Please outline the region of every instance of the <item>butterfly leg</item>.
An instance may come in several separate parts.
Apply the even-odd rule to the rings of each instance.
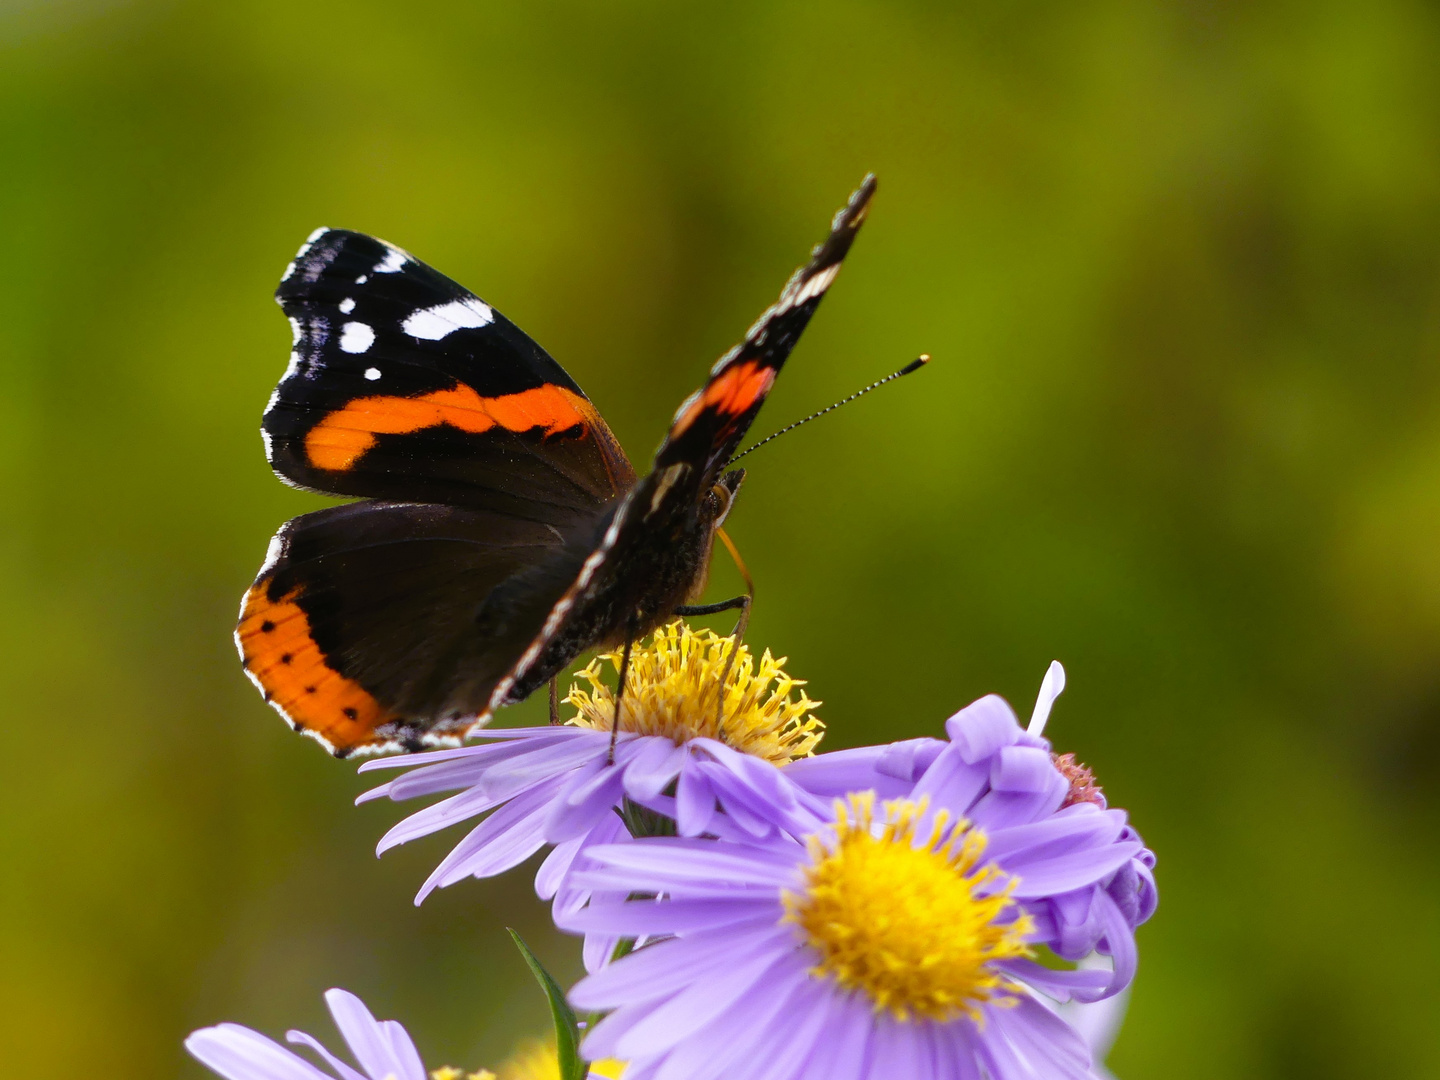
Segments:
[[[708,615],[735,609],[748,608],[752,598],[748,593],[727,600],[705,605],[684,605],[674,609],[674,615],[685,617]]]
[[[732,632],[733,643],[728,652],[717,691],[717,734],[723,736],[724,701],[726,688],[737,650],[747,628],[755,591],[753,580],[736,546],[722,527],[717,527],[715,532],[730,554],[746,585],[746,593],[728,600],[708,605],[685,606],[676,609],[676,614],[684,616],[711,614],[738,608],[741,613]]]
[[[549,703],[549,721],[551,726],[560,726],[558,690],[558,674],[550,678],[548,687]]]
[[[626,638],[623,649],[616,692],[610,744],[606,764],[614,764],[616,747],[621,718],[621,709],[628,677],[628,670],[633,642],[638,632],[638,622],[633,614],[627,622]]]
[[[748,593],[712,604],[683,606],[675,609],[675,614],[682,616],[693,616],[713,614],[729,610],[740,610],[740,615],[732,632],[734,642],[728,652],[719,684],[717,708],[717,732],[722,732],[725,689],[739,645],[747,629],[753,597]]]

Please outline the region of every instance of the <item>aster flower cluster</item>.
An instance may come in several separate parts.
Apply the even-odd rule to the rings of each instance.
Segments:
[[[558,927],[581,938],[586,975],[566,995],[526,952],[550,1000],[556,1028],[554,1045],[533,1047],[499,1072],[499,1080],[576,1080],[623,1075],[628,1080],[1014,1080],[1107,1077],[1096,1057],[1112,1037],[1138,964],[1134,930],[1155,911],[1154,856],[1074,754],[1055,755],[1043,732],[1065,674],[1053,663],[1026,727],[998,696],[984,697],[953,715],[939,736],[833,752],[817,752],[825,729],[804,689],[768,651],[757,658],[743,643],[676,622],[631,653],[619,714],[610,679],[622,667],[620,654],[601,656],[582,669],[566,700],[575,713],[564,725],[481,731],[473,746],[369,762],[361,771],[398,771],[360,800],[442,797],[400,821],[380,840],[379,851],[459,825],[469,828],[420,888],[417,904],[437,888],[504,873],[544,850],[534,885]],[[374,1020],[357,998],[334,989],[326,997],[358,1070],[303,1033],[290,1033],[323,1067],[242,1026],[225,1024],[195,1032],[186,1045],[197,1058],[228,1080],[424,1080],[427,1071],[403,1027]],[[427,1074],[438,1080],[495,1077],[440,1067]]]

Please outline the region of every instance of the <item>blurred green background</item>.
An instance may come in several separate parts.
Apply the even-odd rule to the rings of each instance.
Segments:
[[[1048,733],[1090,763],[1160,856],[1161,911],[1141,932],[1142,968],[1112,1066],[1122,1078],[1440,1077],[1434,990],[1440,926],[1440,8],[1411,0],[1291,4],[1071,2],[583,3],[7,2],[0,5],[0,663],[7,765],[0,786],[0,1059],[13,1077],[198,1078],[180,1038],[219,1019],[333,1035],[319,993],[342,984],[411,1027],[431,1063],[492,1064],[544,1015],[501,926],[517,925],[560,972],[577,971],[574,942],[551,935],[525,872],[443,891],[417,912],[410,898],[453,834],[373,859],[396,806],[349,804],[368,783],[285,729],[243,678],[229,638],[239,598],[279,523],[324,501],[283,487],[266,468],[256,426],[290,341],[270,292],[296,247],[319,224],[368,230],[406,247],[495,303],[565,363],[643,464],[680,400],[771,299],[866,169],[882,179],[868,227],[756,427],[763,434],[930,350],[932,368],[758,454],[731,526],[760,586],[751,640],[785,655],[825,705],[832,747],[937,732],[951,711],[993,689],[1027,710],[1049,659],[1062,658],[1071,676]],[[718,559],[714,596],[735,581]]]

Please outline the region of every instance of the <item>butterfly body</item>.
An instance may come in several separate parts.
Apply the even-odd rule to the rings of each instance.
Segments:
[[[874,181],[867,181],[837,218],[831,235],[740,345],[717,362],[705,387],[683,403],[650,473],[639,479],[619,444],[577,384],[537,344],[479,298],[399,249],[361,233],[319,229],[300,250],[276,293],[293,329],[295,350],[261,423],[268,459],[280,478],[293,485],[361,500],[300,516],[282,526],[242,607],[236,638],[245,669],[265,697],[295,728],[315,737],[337,754],[453,743],[503,705],[521,701],[586,650],[646,634],[703,590],[715,532],[733,503],[744,471],[725,469],[800,332],[833,278],[867,207]]]

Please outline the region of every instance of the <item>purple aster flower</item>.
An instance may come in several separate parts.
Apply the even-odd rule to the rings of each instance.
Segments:
[[[950,742],[926,738],[824,754],[794,764],[786,772],[787,778],[814,795],[830,798],[871,790],[884,799],[928,799],[997,839],[1000,830],[1023,827],[1038,829],[1043,823],[1104,821],[1115,833],[1115,843],[1135,852],[1104,876],[1077,889],[1025,896],[1024,907],[1036,925],[1037,939],[1062,958],[1075,961],[1097,950],[1114,958],[1114,973],[1105,993],[1114,993],[1132,980],[1137,962],[1132,931],[1153,915],[1158,899],[1153,873],[1155,859],[1120,810],[1110,809],[1092,773],[1070,754],[1056,756],[1042,734],[1053,705],[1065,685],[1065,669],[1056,661],[1047,672],[1027,729],[1022,729],[1007,703],[991,694],[955,714],[946,724]]]
[[[287,1042],[307,1046],[327,1065],[328,1072],[252,1029],[231,1022],[197,1030],[188,1037],[184,1045],[195,1058],[227,1080],[481,1080],[496,1080],[495,1074],[485,1070],[468,1074],[447,1065],[428,1074],[408,1032],[397,1021],[377,1021],[359,998],[342,989],[330,989],[325,996],[328,1007],[358,1066],[358,1070],[335,1055],[311,1035],[293,1030],[287,1033]],[[559,1080],[559,1067],[554,1048],[540,1042],[523,1048],[500,1072],[507,1080]],[[591,1067],[590,1080],[615,1080],[623,1067],[616,1062],[595,1062]]]
[[[583,979],[570,994],[576,1007],[610,1013],[586,1039],[586,1052],[631,1060],[627,1080],[704,1080],[723,1076],[743,1063],[765,1062],[765,1080],[1082,1078],[1095,1077],[1086,1041],[1041,999],[1092,1001],[1121,990],[1134,972],[1132,916],[1153,910],[1153,881],[1124,870],[1147,855],[1120,812],[1089,799],[1066,804],[1071,788],[1039,734],[1022,731],[1005,702],[989,696],[957,714],[947,725],[950,741],[925,740],[820,757],[800,770],[799,780],[822,794],[840,794],[870,776],[890,792],[882,810],[873,788],[837,801],[835,814],[799,842],[784,832],[748,839],[649,838],[589,848],[574,880],[595,892],[586,907],[556,916],[566,929],[655,942]],[[1033,960],[1036,947],[1080,948],[1099,948],[1114,957],[1114,970],[1054,970]],[[1059,688],[1051,684],[1037,728]],[[1129,910],[1113,893],[1130,888]]]
[[[609,760],[615,695],[601,680],[602,661],[619,670],[619,653],[599,657],[580,673],[591,689],[573,688],[567,700],[578,712],[568,725],[493,730],[475,733],[486,744],[366,763],[361,769],[407,768],[411,771],[363,795],[362,801],[387,796],[395,801],[450,791],[457,793],[401,821],[379,842],[380,851],[488,813],[436,868],[419,892],[417,904],[432,890],[471,877],[488,877],[514,867],[549,843],[555,846],[536,878],[537,891],[561,910],[582,904],[589,893],[564,888],[569,868],[585,847],[651,831],[765,837],[782,828],[806,828],[825,804],[786,782],[778,766],[812,754],[824,727],[810,712],[820,703],[809,699],[767,650],[757,663],[743,644],[676,622],[656,632],[649,646],[632,650],[614,760]],[[737,650],[725,687],[723,720],[716,706],[720,679],[730,648]]]

